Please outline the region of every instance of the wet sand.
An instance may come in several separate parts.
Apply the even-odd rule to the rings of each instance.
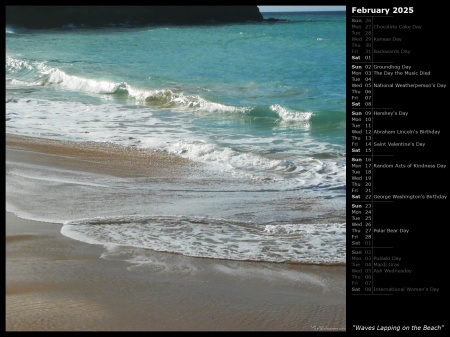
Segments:
[[[326,266],[232,261],[191,258],[174,254],[150,252],[152,263],[141,266],[132,265],[121,258],[111,259],[100,258],[106,248],[70,239],[60,234],[61,224],[24,220],[7,211],[6,218],[6,331],[238,331],[341,331],[345,329],[345,266]],[[64,152],[64,145],[59,143],[61,151],[55,151],[55,146],[46,147],[46,141],[7,135],[6,160],[17,160],[48,165],[67,165],[76,170],[107,170],[111,173],[124,172],[122,164],[112,167],[110,157],[115,152],[106,153],[104,159],[96,153],[92,156],[80,152],[81,161],[73,150]],[[190,165],[181,159],[168,157],[163,154],[155,154],[155,166],[147,169],[146,174],[174,174],[180,166]],[[142,172],[138,164],[125,160],[123,165],[128,166],[132,175]],[[158,169],[169,164],[171,169]]]

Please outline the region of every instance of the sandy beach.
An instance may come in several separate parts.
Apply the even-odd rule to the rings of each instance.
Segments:
[[[62,224],[24,220],[7,211],[6,216],[6,331],[277,331],[345,331],[346,318],[345,266],[327,266],[218,260],[186,257],[181,255],[146,251],[153,263],[141,266],[128,263],[122,257],[105,259],[101,257],[105,250],[102,246],[88,244],[65,237],[60,232]],[[134,151],[125,155],[121,149],[84,145],[76,150],[76,144],[6,135],[6,160],[38,165],[69,167],[73,170],[106,172],[119,175],[151,175],[166,176],[189,173],[190,162],[160,153]],[[148,165],[150,155],[154,164]]]

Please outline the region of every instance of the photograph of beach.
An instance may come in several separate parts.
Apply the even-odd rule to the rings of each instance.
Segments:
[[[206,6],[163,6],[102,14],[108,8],[95,7],[99,15],[72,14],[69,6],[40,10],[12,7],[6,17],[5,163],[6,179],[6,331],[344,331],[346,326],[346,78],[346,8],[238,6],[221,10]],[[145,9],[155,14],[155,23],[140,21]],[[130,15],[122,22],[119,15]]]

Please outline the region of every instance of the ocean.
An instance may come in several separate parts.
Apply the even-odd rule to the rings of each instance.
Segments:
[[[61,233],[71,238],[106,247],[104,257],[119,256],[133,264],[152,263],[146,251],[158,251],[201,258],[305,264],[345,264],[346,254],[346,136],[345,12],[300,12],[296,13],[262,13],[265,18],[286,18],[287,22],[184,26],[170,25],[96,28],[67,26],[56,30],[30,30],[6,26],[6,133],[99,146],[115,145],[123,149],[147,149],[186,159],[198,168],[171,178],[122,176],[6,160],[6,210],[23,218],[61,224]]]

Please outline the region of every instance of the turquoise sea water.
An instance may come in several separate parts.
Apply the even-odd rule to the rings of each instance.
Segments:
[[[345,12],[328,13],[262,13],[266,17],[285,18],[288,22],[189,26],[112,27],[101,29],[82,27],[37,31],[6,27],[6,133],[72,141],[111,142],[125,147],[154,148],[201,163],[221,178],[220,182],[204,184],[200,175],[196,182],[167,182],[159,187],[160,194],[151,199],[148,192],[155,190],[155,182],[146,182],[54,170],[41,167],[28,167],[7,161],[7,209],[22,217],[63,223],[63,234],[88,242],[143,248],[203,257],[281,262],[288,261],[311,263],[345,263],[345,152]],[[162,204],[154,210],[151,206],[175,188],[180,191],[180,198]],[[39,204],[28,199],[40,190]],[[127,186],[118,197],[116,185]],[[73,197],[70,203],[60,197],[68,194]],[[99,226],[107,218],[110,226]]]

